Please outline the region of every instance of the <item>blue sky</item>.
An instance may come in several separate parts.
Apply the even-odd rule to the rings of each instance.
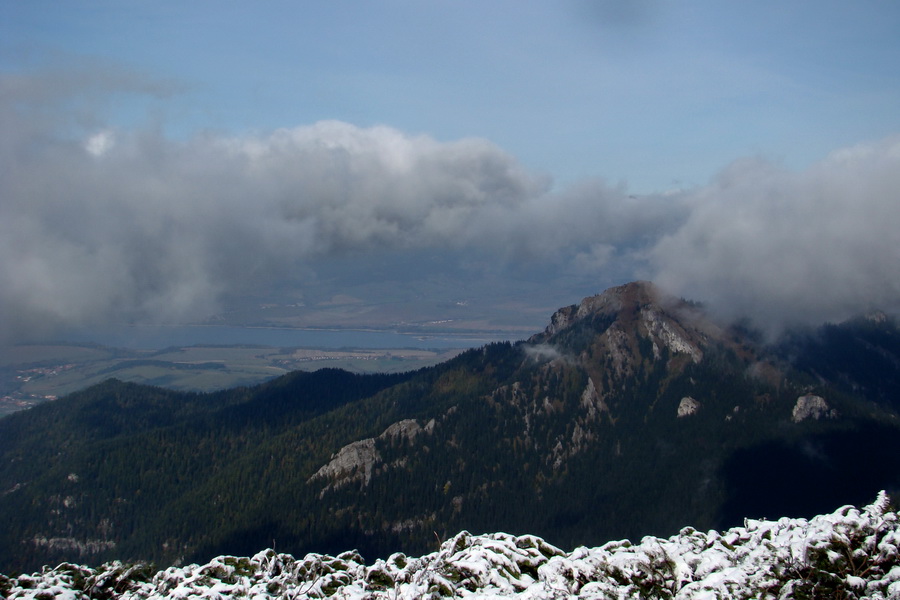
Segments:
[[[337,294],[362,306],[411,305],[425,297],[436,306],[495,307],[470,318],[483,324],[506,296],[529,324],[541,325],[553,309],[633,278],[653,279],[675,293],[706,302],[724,314],[780,324],[837,320],[863,310],[900,308],[900,4],[891,1],[736,2],[642,0],[299,2],[5,1],[0,12],[0,338],[15,339],[58,328],[106,321],[175,322],[202,320],[241,301],[290,297],[309,306],[328,305]]]
[[[328,118],[364,126],[382,124],[447,141],[473,136],[488,138],[529,167],[565,183],[597,176],[641,193],[704,184],[732,159],[757,154],[793,167],[804,167],[834,149],[900,131],[900,5],[886,1],[840,2],[667,2],[662,0],[437,2],[56,2],[11,0],[0,8],[2,67],[10,71],[93,63],[172,85],[172,94],[162,100],[129,95],[117,98],[106,117],[122,123],[158,118],[172,135],[190,135],[205,128],[236,133],[306,125]]]

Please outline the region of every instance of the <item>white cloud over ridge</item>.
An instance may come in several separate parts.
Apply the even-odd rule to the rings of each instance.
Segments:
[[[44,111],[23,111],[23,92],[30,87],[16,80],[13,94],[0,81],[0,121],[6,134],[0,144],[0,335],[10,340],[59,326],[112,320],[177,321],[207,316],[221,297],[286,282],[303,287],[320,266],[335,258],[367,260],[404,253],[419,256],[426,268],[429,253],[458,258],[462,266],[474,256],[500,278],[511,270],[558,286],[562,276],[600,286],[646,276],[686,297],[707,301],[727,315],[784,321],[840,318],[872,306],[894,308],[900,298],[900,240],[895,226],[900,222],[900,140],[893,138],[839,151],[799,174],[762,160],[738,160],[707,186],[671,195],[630,197],[626,189],[591,180],[557,192],[547,177],[529,171],[502,149],[482,138],[444,142],[382,126],[363,128],[335,120],[255,135],[200,134],[182,142],[168,138],[158,129],[113,130],[96,119],[79,120],[91,127],[63,126]],[[51,93],[39,85],[42,103]]]
[[[771,327],[837,321],[871,309],[900,309],[900,137],[894,137],[839,150],[802,172],[791,172],[763,160],[747,159],[736,161],[707,186],[689,195],[690,215],[682,227],[661,237],[647,253],[655,279],[662,285],[687,296],[703,298],[727,317],[748,317]]]

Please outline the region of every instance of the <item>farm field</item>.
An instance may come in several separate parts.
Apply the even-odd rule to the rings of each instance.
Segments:
[[[161,350],[131,350],[92,345],[51,344],[14,346],[0,349],[0,417],[70,393],[110,378],[159,386],[179,390],[208,391],[258,383],[293,370],[315,370],[327,367],[340,368],[356,372],[401,372],[435,364],[456,356],[462,349],[352,349],[282,348],[262,346],[211,346],[202,345],[168,348]]]

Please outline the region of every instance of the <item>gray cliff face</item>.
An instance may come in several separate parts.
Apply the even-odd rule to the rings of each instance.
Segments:
[[[354,481],[362,481],[366,486],[370,482],[374,465],[382,460],[375,446],[375,438],[368,438],[347,444],[338,451],[327,464],[322,467],[312,476],[311,480],[322,478],[327,478],[333,480],[333,485],[337,486]]]
[[[792,422],[799,423],[810,419],[819,420],[825,418],[835,418],[837,414],[827,403],[821,396],[806,394],[798,398],[792,412]]]
[[[574,322],[578,308],[577,304],[557,310],[551,317],[551,321],[544,333],[545,336],[551,336],[568,327]]]
[[[636,296],[648,302],[651,296],[656,295],[656,287],[650,282],[635,282],[609,289],[597,295],[585,298],[578,304],[559,309],[552,315],[550,323],[543,333],[543,337],[550,337],[591,315],[600,314],[613,315],[621,311],[627,298]]]
[[[690,416],[697,413],[701,406],[699,402],[693,398],[688,396],[681,399],[677,409],[677,417],[682,418]]]
[[[618,378],[624,378],[633,373],[637,365],[646,359],[660,360],[665,354],[670,362],[682,364],[684,359],[697,364],[704,358],[704,347],[711,342],[728,345],[733,343],[723,329],[704,316],[690,303],[667,295],[650,282],[635,282],[609,289],[598,295],[585,298],[578,304],[558,310],[545,330],[529,339],[534,355],[542,353],[546,355],[551,349],[560,356],[568,356],[586,366],[591,362],[601,362],[607,358]],[[650,347],[653,356],[644,356],[644,346]],[[589,331],[584,334],[573,334],[580,328]]]
[[[330,480],[327,486],[322,490],[321,495],[329,491],[357,481],[363,486],[369,486],[376,468],[383,464],[383,459],[376,446],[377,441],[385,440],[392,443],[405,442],[414,442],[419,435],[432,433],[436,424],[433,418],[423,427],[415,419],[405,419],[392,424],[381,434],[375,438],[367,438],[349,443],[332,456],[331,460],[320,468],[309,480],[309,482],[322,479]]]

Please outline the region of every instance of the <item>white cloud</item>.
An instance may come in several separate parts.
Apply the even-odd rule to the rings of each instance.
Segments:
[[[513,158],[486,140],[469,139],[443,143],[425,136],[411,136],[388,127],[360,128],[346,123],[328,122],[252,136],[199,135],[187,141],[169,140],[158,131],[117,131],[96,128],[82,143],[71,143],[70,125],[23,108],[22,93],[0,107],[0,119],[11,125],[2,144],[4,175],[0,180],[0,253],[0,301],[9,335],[30,332],[42,327],[110,319],[169,320],[195,318],[212,309],[223,292],[231,294],[293,280],[297,285],[318,260],[424,249],[465,250],[498,244],[493,237],[481,237],[495,219],[504,219],[547,191],[548,181],[525,170]]]
[[[763,160],[740,160],[729,166],[712,184],[690,195],[690,216],[681,228],[662,237],[649,254],[655,280],[669,289],[691,297],[705,299],[727,316],[747,316],[776,327],[786,323],[817,323],[826,320],[840,320],[872,308],[896,309],[900,300],[900,156],[900,137],[839,150],[803,172],[791,172]]]
[[[115,145],[115,137],[113,132],[109,130],[103,130],[92,135],[85,141],[84,146],[85,150],[91,155],[99,157],[107,153]]]
[[[74,124],[62,118],[64,102],[54,105],[48,85],[18,80],[0,84],[0,115],[5,134],[0,143],[0,310],[7,337],[62,325],[109,320],[179,320],[203,317],[223,297],[280,286],[311,286],[316,278],[356,277],[327,272],[336,259],[380,265],[379,272],[396,272],[398,280],[455,264],[459,270],[559,288],[560,305],[578,300],[569,289],[591,293],[624,280],[649,277],[678,294],[710,302],[726,315],[785,321],[835,319],[874,306],[891,309],[900,300],[900,200],[900,140],[890,139],[838,151],[800,174],[757,159],[738,160],[708,186],[678,193],[631,197],[624,188],[589,180],[557,193],[546,177],[529,171],[502,149],[482,138],[445,142],[383,126],[363,128],[334,120],[256,135],[201,134],[185,141],[170,140],[159,130],[109,130],[95,117],[82,120],[91,126],[73,141]],[[44,110],[32,110],[28,90],[33,90]],[[68,80],[60,97],[65,100],[73,83]]]

